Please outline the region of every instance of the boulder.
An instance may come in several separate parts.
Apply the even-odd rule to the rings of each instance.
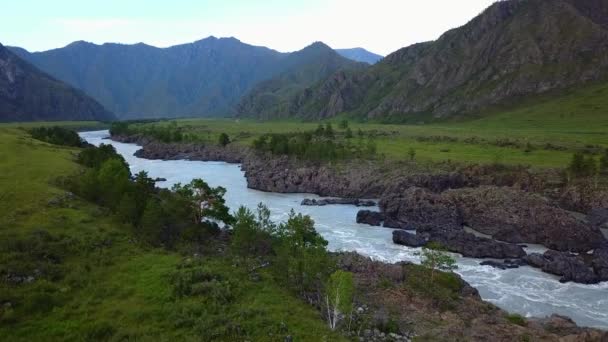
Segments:
[[[394,230],[392,236],[393,242],[397,244],[416,248],[424,246],[428,243],[428,236],[425,234],[418,235],[414,234],[401,230]]]
[[[509,269],[520,268],[518,267],[528,264],[522,259],[507,259],[503,261],[489,260],[488,260],[481,262],[480,265],[489,266],[503,270]]]
[[[359,223],[366,224],[374,226],[380,226],[383,220],[384,220],[384,216],[382,213],[368,210],[361,210],[357,213],[356,222]]]
[[[526,254],[522,247],[517,245],[498,241],[482,237],[463,231],[443,231],[440,233],[431,234],[429,241],[438,243],[447,249],[452,252],[459,253],[466,257],[503,259],[512,258],[523,258]]]
[[[360,207],[369,207],[377,205],[373,200],[364,200],[353,198],[336,198],[318,199],[320,200],[307,198],[301,201],[301,205],[306,206],[322,206],[335,204],[348,205],[354,205]]]
[[[608,247],[603,247],[595,250],[592,256],[591,265],[594,271],[599,278],[600,281],[608,281]]]
[[[608,208],[594,208],[588,213],[587,218],[588,221],[591,225],[603,228],[608,228]]]
[[[588,266],[580,256],[575,255],[565,252],[561,252],[552,250],[548,250],[543,254],[533,253],[525,258],[529,265],[540,268],[545,272],[560,276],[560,282],[567,282],[571,281],[579,283],[590,284],[597,283],[600,281],[599,277],[595,274],[592,268]]]

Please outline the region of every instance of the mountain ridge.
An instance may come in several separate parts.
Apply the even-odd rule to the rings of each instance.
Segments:
[[[282,53],[268,48],[246,44],[233,37],[221,38],[211,36],[194,42],[161,48],[141,43],[137,44],[127,44],[107,43],[100,45],[82,41],[73,42],[65,47],[41,52],[30,53],[23,49],[15,47],[10,49],[41,69],[87,93],[123,118],[162,117],[197,117],[231,115],[240,98],[262,81],[269,80],[297,66],[311,63],[305,58],[296,58],[301,51]],[[341,66],[355,65],[345,58],[338,61]],[[320,72],[318,78],[329,76]]]
[[[573,0],[511,0],[497,2],[463,26],[448,31],[435,41],[420,43],[398,50],[364,71],[345,73],[339,71],[313,87],[299,93],[292,105],[294,116],[310,119],[331,117],[343,113],[366,119],[397,121],[420,121],[437,120],[479,112],[490,106],[508,104],[523,96],[530,96],[606,79],[608,72],[608,33],[605,28],[608,21],[608,0],[591,0],[583,5]]]
[[[27,121],[86,120],[110,120],[115,119],[114,115],[101,106],[98,102],[90,98],[82,92],[64,83],[41,71],[0,44],[0,122]]]

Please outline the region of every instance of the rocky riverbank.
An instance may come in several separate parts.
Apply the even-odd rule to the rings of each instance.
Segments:
[[[608,280],[608,275],[603,265],[608,263],[604,250],[608,243],[599,228],[608,225],[608,192],[585,184],[562,186],[559,173],[550,171],[538,175],[524,168],[509,168],[493,166],[457,166],[449,164],[435,165],[432,169],[415,163],[354,160],[335,164],[298,161],[288,157],[257,153],[244,146],[230,145],[223,147],[212,145],[159,143],[142,136],[112,137],[118,141],[142,145],[136,156],[148,159],[218,161],[240,163],[250,188],[266,191],[285,193],[314,193],[319,195],[346,198],[332,200],[308,201],[304,205],[319,205],[351,202],[353,198],[380,198],[380,212],[362,211],[357,215],[357,222],[416,231],[417,236],[400,230],[394,233],[393,242],[415,247],[437,241],[451,251],[478,258],[513,258],[562,277],[562,281],[574,281],[588,283]],[[526,256],[521,243],[538,243],[559,253],[539,256]],[[588,215],[587,220],[572,214],[572,209]],[[482,234],[473,234],[464,230],[465,225]]]
[[[482,300],[477,291],[459,277],[451,286],[449,297],[441,294],[447,290],[439,285],[429,291],[425,291],[424,283],[417,283],[421,278],[415,266],[407,263],[389,264],[372,260],[354,253],[337,254],[338,266],[342,269],[353,273],[357,289],[357,293],[353,315],[355,322],[369,322],[369,327],[358,333],[361,341],[408,341],[416,337],[422,340],[437,341],[581,341],[606,341],[608,334],[599,330],[579,327],[569,318],[557,315],[544,318],[525,318],[508,313]]]

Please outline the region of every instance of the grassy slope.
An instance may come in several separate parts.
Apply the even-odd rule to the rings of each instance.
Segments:
[[[176,340],[192,340],[209,339],[212,333],[221,334],[224,326],[240,326],[243,337],[252,340],[281,340],[289,333],[297,340],[341,340],[329,332],[316,310],[304,304],[277,286],[266,273],[259,282],[250,281],[246,273],[221,256],[207,257],[202,262],[213,271],[239,285],[234,300],[217,311],[206,311],[214,300],[203,296],[174,299],[169,278],[183,259],[179,254],[143,247],[133,242],[128,229],[115,221],[103,209],[77,199],[69,199],[58,205],[49,205],[49,201],[65,192],[55,184],[58,176],[72,175],[80,168],[71,159],[75,149],[54,146],[32,140],[22,130],[0,126],[0,246],[0,337],[12,341],[105,339]],[[15,285],[5,281],[5,274],[35,274],[40,269],[43,275],[30,284]]]
[[[363,123],[351,123],[350,127],[356,135],[352,142],[357,142],[356,133],[359,128],[366,132],[374,130],[378,132],[378,152],[383,153],[390,159],[406,159],[409,148],[415,148],[417,155],[416,159],[423,161],[443,161],[447,160],[482,163],[501,162],[509,164],[521,164],[542,167],[564,167],[570,159],[573,151],[591,146],[608,147],[608,83],[588,87],[560,96],[548,96],[537,98],[534,102],[528,101],[507,109],[494,109],[480,118],[457,122],[448,122],[424,125],[406,125]],[[265,133],[291,132],[316,129],[318,123],[292,121],[275,121],[263,122],[247,120],[220,120],[189,119],[177,121],[180,126],[187,126],[190,132],[203,140],[215,142],[220,132],[227,132],[236,143],[250,144],[256,135]],[[519,143],[519,148],[495,146],[494,142],[499,139],[510,139]],[[432,137],[441,136],[457,138],[458,142],[432,141],[420,141],[419,137]],[[547,143],[562,147],[561,151],[543,149]],[[533,151],[526,153],[523,148],[529,142],[533,147]],[[464,142],[468,138],[484,139],[475,143]],[[334,129],[339,131],[336,124]]]

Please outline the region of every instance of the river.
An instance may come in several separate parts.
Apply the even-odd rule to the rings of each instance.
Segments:
[[[305,198],[320,198],[310,194],[284,194],[263,192],[247,188],[245,177],[238,164],[230,164],[223,162],[207,162],[182,160],[172,161],[139,159],[133,155],[140,147],[134,144],[126,144],[104,139],[109,136],[108,131],[80,132],[81,137],[93,145],[112,144],[130,165],[132,174],[144,170],[153,178],[164,178],[168,181],[156,183],[160,187],[170,187],[177,182],[188,183],[194,178],[202,178],[212,186],[222,186],[227,189],[226,203],[233,211],[242,205],[254,210],[259,202],[265,203],[270,209],[275,220],[279,221],[285,219],[291,209],[309,215],[314,219],[316,228],[329,243],[329,249],[333,251],[354,251],[381,261],[390,262],[406,261],[419,262],[415,249],[394,244],[392,240],[392,229],[362,225],[355,222],[356,214],[359,208],[351,205],[334,205],[318,207],[301,206],[300,202]],[[478,290],[482,298],[510,312],[520,314],[527,317],[543,317],[554,313],[569,316],[580,325],[608,329],[608,282],[595,285],[587,285],[572,283],[561,284],[558,278],[527,266],[516,269],[502,270],[480,265],[481,260],[456,256],[458,265],[457,273]],[[542,250],[541,246],[529,246],[528,251]]]

